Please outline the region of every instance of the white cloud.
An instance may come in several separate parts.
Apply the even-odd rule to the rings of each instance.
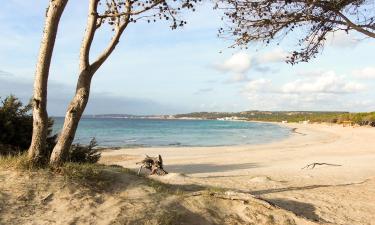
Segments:
[[[224,83],[242,82],[250,80],[249,79],[245,74],[237,73],[238,74],[233,74],[231,78]]]
[[[268,66],[263,65],[266,64],[280,62],[284,62],[289,54],[280,48],[276,48],[271,51],[267,52],[254,57],[250,56],[247,52],[239,52],[233,55],[229,58],[220,64],[216,64],[215,68],[223,72],[227,72],[231,73],[232,77],[228,80],[227,79],[226,83],[240,82],[244,82],[249,80],[246,74],[248,71],[252,69],[259,72],[264,73],[273,73],[278,70],[276,70]]]
[[[364,90],[364,85],[351,81],[347,81],[342,77],[337,75],[332,70],[328,72],[323,72],[320,76],[312,78],[298,79],[294,81],[290,82],[286,84],[281,88],[284,93],[349,93],[358,92]]]
[[[348,106],[357,104],[357,99],[353,96],[360,94],[364,94],[365,86],[360,83],[352,81],[342,76],[337,75],[334,71],[320,72],[316,71],[308,72],[303,73],[307,75],[299,79],[285,83],[275,83],[268,79],[258,79],[250,81],[243,87],[242,92],[249,101],[249,108],[252,109],[277,110],[346,110],[353,108]]]
[[[371,79],[375,78],[375,67],[365,67],[365,68],[357,70],[354,70],[353,73],[354,76],[359,78],[366,79]]]
[[[225,82],[226,83],[243,82],[248,80],[246,73],[250,70],[251,66],[252,59],[250,55],[244,52],[238,52],[220,64],[215,64],[215,68],[223,72],[229,72],[232,76],[230,79]]]
[[[365,90],[365,86],[363,84],[345,79],[345,77],[337,75],[334,71],[328,71],[326,72],[322,72],[319,74],[314,74],[314,76],[309,76],[286,83],[277,87],[273,85],[272,80],[262,78],[250,81],[245,85],[244,90],[246,92],[259,92],[268,93],[291,94],[309,94],[313,93],[320,94],[341,94],[361,92],[361,91]]]
[[[245,87],[245,90],[249,92],[257,92],[261,91],[263,92],[268,91],[268,89],[271,85],[271,80],[261,78],[259,79],[253,80],[247,83]]]
[[[228,59],[221,64],[216,66],[216,68],[223,71],[230,72],[238,74],[243,74],[247,72],[250,69],[251,65],[251,59],[250,55],[244,52],[239,52],[233,55]]]
[[[285,62],[287,58],[289,55],[287,52],[280,48],[276,48],[269,52],[264,53],[260,55],[256,58],[257,62],[263,64],[268,63]]]

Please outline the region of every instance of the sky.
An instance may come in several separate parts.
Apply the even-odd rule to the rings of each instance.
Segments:
[[[285,59],[296,44],[296,37],[291,37],[276,45],[265,46],[261,44],[253,44],[247,49],[231,49],[232,40],[217,37],[217,31],[223,23],[220,18],[221,12],[212,10],[212,5],[204,3],[197,7],[196,12],[181,15],[188,22],[185,27],[172,31],[166,22],[131,24],[126,30],[114,52],[94,76],[91,87],[90,99],[85,114],[121,113],[138,114],[172,114],[199,111],[291,110],[338,111],[375,111],[375,40],[354,33],[337,33],[329,38],[323,51],[312,61],[292,66],[285,63]],[[32,93],[32,86],[47,4],[47,0],[26,1],[22,0],[8,0],[1,4],[0,14],[0,96],[14,94],[27,103]],[[74,93],[78,74],[78,64],[79,50],[86,23],[87,1],[70,0],[61,20],[50,72],[48,95],[48,114],[54,116],[64,115],[68,104]],[[104,29],[97,36],[90,56],[92,60],[100,53],[109,41],[111,33]]]

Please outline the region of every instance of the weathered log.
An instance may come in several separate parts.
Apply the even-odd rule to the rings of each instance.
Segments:
[[[141,165],[138,171],[138,175],[140,174],[143,168],[150,170],[150,175],[154,175],[155,174],[160,175],[164,175],[169,173],[163,169],[163,161],[161,155],[159,155],[156,157],[151,157],[147,155],[146,154],[145,160],[144,158],[141,162],[135,163],[137,164],[141,164]]]

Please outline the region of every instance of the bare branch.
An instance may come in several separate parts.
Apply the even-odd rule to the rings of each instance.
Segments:
[[[136,11],[131,11],[111,13],[107,14],[103,14],[98,16],[100,18],[116,18],[124,16],[138,15],[147,11],[154,8],[156,6],[166,1],[164,0],[160,0],[156,1],[152,4],[140,10]]]
[[[89,14],[85,33],[84,38],[81,45],[80,56],[80,69],[81,71],[87,69],[89,66],[89,55],[91,47],[95,34],[96,31],[98,27],[97,22],[97,9],[99,1],[100,0],[90,0],[89,5]]]
[[[348,18],[340,12],[338,11],[335,12],[347,23],[347,25],[361,33],[362,33],[370,37],[375,38],[375,32],[371,32],[365,29],[362,28],[364,27],[370,28],[374,29],[374,25],[370,26],[371,25],[358,25],[354,23]]]
[[[107,47],[91,65],[92,71],[95,72],[105,61],[110,55],[113,51],[119,42],[119,40],[123,32],[126,28],[128,25],[130,21],[130,15],[127,15],[124,20],[123,24],[120,25],[116,28],[116,32],[111,41]],[[126,3],[126,12],[130,12],[131,8],[131,4],[129,0],[127,0]]]

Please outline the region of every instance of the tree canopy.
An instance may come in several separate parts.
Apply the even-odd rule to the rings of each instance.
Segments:
[[[344,31],[348,33],[351,31],[356,31],[370,38],[375,38],[375,2],[372,0],[308,0],[304,1],[296,0],[219,0],[216,7],[222,9],[225,13],[224,19],[228,22],[227,25],[219,29],[219,34],[223,37],[235,37],[235,44],[232,46],[247,46],[250,42],[259,41],[264,42],[268,44],[272,41],[280,42],[286,35],[298,30],[298,34],[302,34],[298,42],[299,48],[292,53],[287,60],[289,63],[306,62],[315,57],[318,52],[324,47],[328,35],[340,31]]]

